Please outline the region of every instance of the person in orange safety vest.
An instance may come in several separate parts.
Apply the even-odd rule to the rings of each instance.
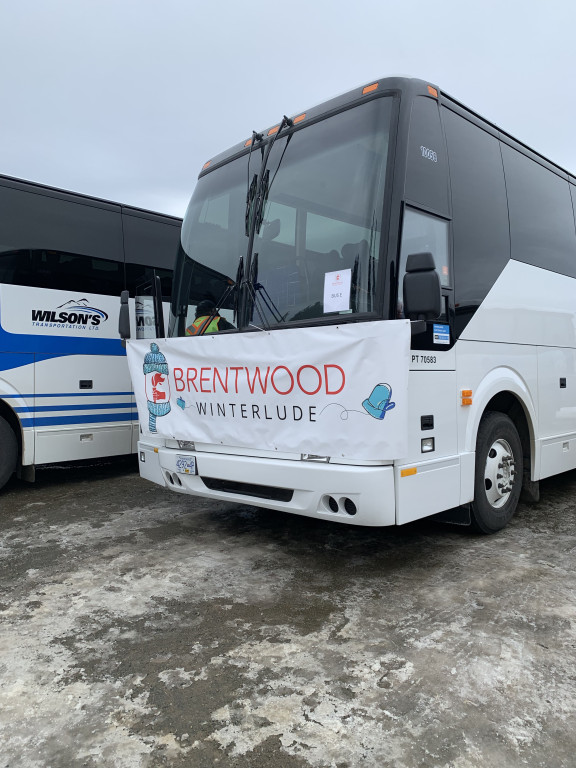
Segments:
[[[186,328],[186,335],[195,335],[207,333],[214,333],[223,330],[235,329],[233,325],[223,317],[218,314],[214,302],[210,300],[202,300],[197,306],[195,320],[191,325]]]

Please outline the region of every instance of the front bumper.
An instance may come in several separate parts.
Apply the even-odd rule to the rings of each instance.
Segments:
[[[163,447],[141,440],[138,444],[141,477],[178,492],[238,503],[253,505],[332,521],[365,526],[380,526],[395,525],[396,519],[393,466],[368,466],[321,463],[197,451],[183,451]],[[198,475],[184,474],[177,471],[177,458],[195,456]]]

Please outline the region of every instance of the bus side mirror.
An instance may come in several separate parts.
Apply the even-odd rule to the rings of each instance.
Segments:
[[[121,293],[120,302],[119,324],[118,328],[120,337],[124,342],[131,337],[130,328],[129,301],[129,291],[124,289]]]
[[[407,318],[413,321],[423,321],[434,320],[440,316],[442,309],[441,289],[439,276],[435,266],[433,255],[429,252],[409,254],[407,258],[403,287],[404,313]]]

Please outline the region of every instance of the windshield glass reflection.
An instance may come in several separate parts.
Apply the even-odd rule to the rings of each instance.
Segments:
[[[255,173],[261,171],[261,150],[252,152],[249,175],[247,154],[200,179],[186,215],[182,232],[182,246],[175,273],[175,291],[172,304],[171,335],[182,335],[195,319],[198,302],[213,301],[225,321],[236,325],[240,316],[246,324],[270,326],[325,318],[342,321],[342,316],[374,311],[382,229],[382,214],[392,106],[391,98],[378,98],[277,140],[270,154],[262,184],[265,197],[251,255],[247,253],[249,238],[246,234],[247,193]],[[250,288],[243,295],[233,288],[241,277]],[[249,303],[246,312],[235,315],[239,298]]]

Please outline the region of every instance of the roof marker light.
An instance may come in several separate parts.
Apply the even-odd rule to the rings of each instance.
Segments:
[[[293,123],[296,124],[302,121],[306,118],[306,113],[302,113],[302,114],[298,116],[293,119]]]
[[[249,147],[252,143],[252,139],[249,139],[245,142],[244,147]]]
[[[209,166],[211,162],[212,161],[208,161],[203,165],[202,170],[204,170],[209,167]]]
[[[363,94],[364,95],[368,93],[372,92],[378,89],[379,83],[377,82],[372,84],[365,87],[364,88],[362,92]]]
[[[438,93],[437,89],[430,85],[427,86],[429,94],[436,98],[438,98]]]
[[[280,125],[276,125],[276,126],[272,128],[268,131],[267,135],[270,136],[278,132]]]

